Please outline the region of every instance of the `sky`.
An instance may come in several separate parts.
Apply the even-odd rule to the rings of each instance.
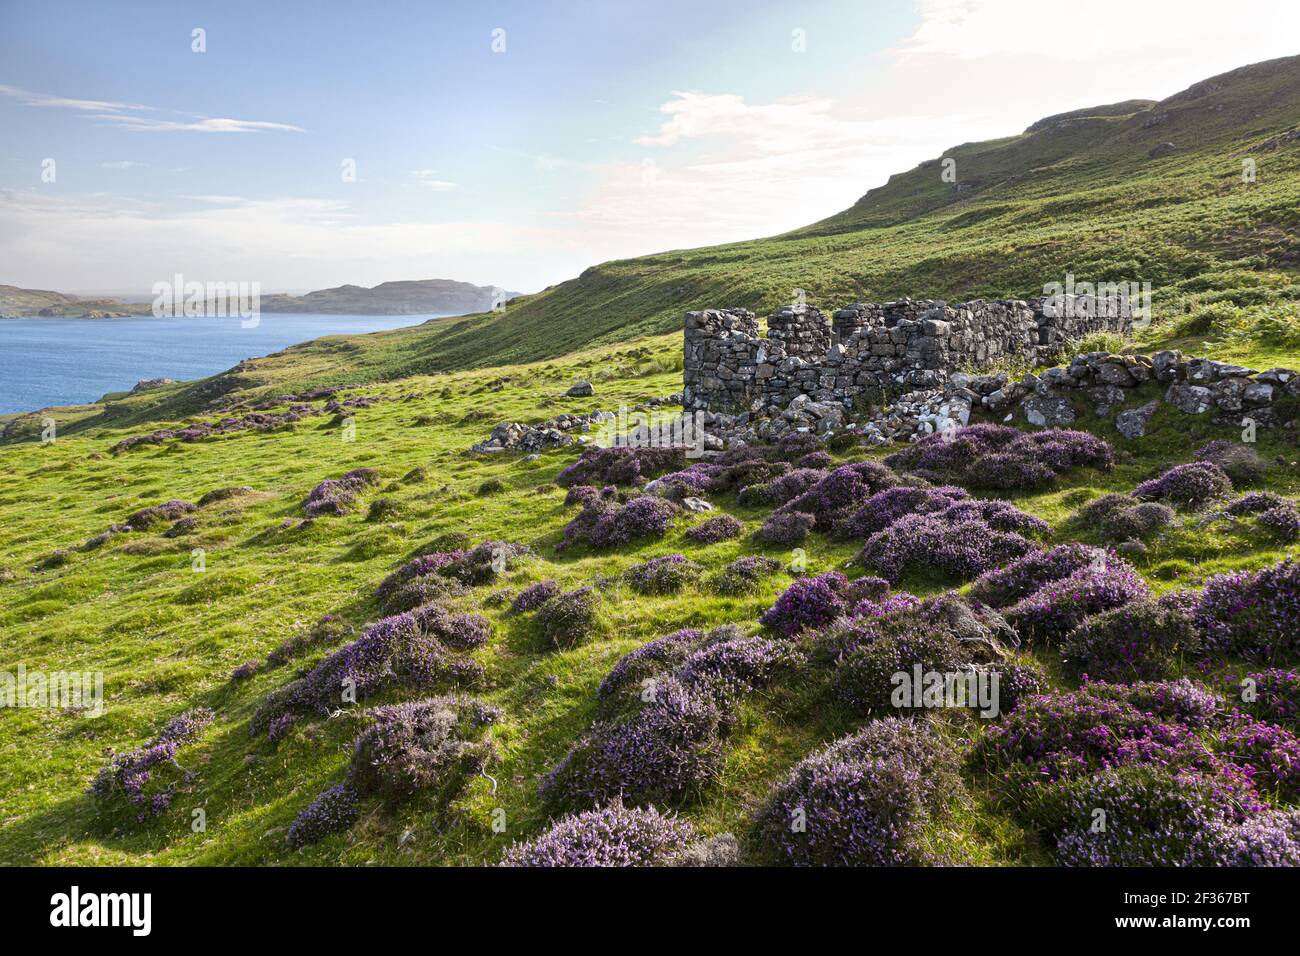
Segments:
[[[800,3],[757,0],[524,0],[520,2],[145,2],[0,0],[0,283],[78,293],[141,294],[179,272],[189,281],[259,281],[264,292],[444,277],[531,293],[610,259],[777,234],[834,214],[889,177],[962,142],[1014,135],[1044,115],[1131,98],[1164,98],[1203,78],[1249,63],[1300,52],[1300,3],[1288,0],[826,0]]]

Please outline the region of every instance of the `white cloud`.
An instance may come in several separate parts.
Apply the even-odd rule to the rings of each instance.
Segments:
[[[438,171],[434,169],[423,169],[421,170],[412,170],[411,174],[421,186],[435,192],[445,192],[459,188],[457,183],[438,178]]]
[[[273,130],[302,132],[301,127],[277,122],[206,117],[199,114],[183,114],[189,118],[182,120],[166,120],[150,116],[139,116],[138,112],[154,112],[154,107],[111,101],[71,98],[35,92],[11,85],[0,85],[0,94],[17,100],[25,105],[40,108],[66,108],[88,113],[102,125],[116,126],[139,131],[240,133]]]

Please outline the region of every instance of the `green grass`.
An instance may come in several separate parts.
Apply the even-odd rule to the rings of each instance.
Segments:
[[[672,629],[735,622],[753,630],[758,615],[791,578],[781,573],[754,597],[724,598],[694,588],[673,596],[643,597],[618,584],[607,588],[598,639],[570,651],[542,652],[529,621],[487,607],[496,635],[479,655],[490,671],[489,697],[507,710],[494,734],[504,760],[491,770],[499,790],[480,777],[446,815],[418,803],[389,816],[371,805],[358,826],[297,855],[284,850],[283,829],[318,792],[339,778],[359,722],[350,714],[301,726],[277,747],[249,734],[247,722],[261,696],[328,651],[324,648],[242,683],[228,681],[230,671],[333,612],[358,629],[379,615],[372,594],[379,580],[423,544],[450,532],[524,542],[538,554],[503,582],[512,589],[551,576],[569,588],[616,575],[646,557],[683,550],[711,571],[755,547],[747,538],[700,548],[682,538],[685,522],[663,541],[601,553],[554,551],[571,513],[551,480],[575,452],[548,452],[532,463],[518,457],[468,458],[463,453],[498,420],[632,404],[677,390],[673,338],[580,353],[558,362],[406,380],[361,391],[390,399],[356,413],[356,442],[347,443],[325,415],[282,430],[105,454],[126,431],[89,426],[52,444],[12,443],[3,452],[0,563],[17,574],[0,588],[1,668],[103,670],[108,711],[100,718],[37,710],[7,711],[0,722],[0,744],[8,771],[0,788],[0,859],[41,863],[489,863],[509,842],[544,825],[534,784],[595,716],[594,687],[623,652]],[[851,719],[821,706],[815,688],[795,683],[747,702],[719,785],[687,812],[707,831],[744,830],[749,815],[775,779],[808,750],[853,726]],[[218,720],[181,759],[198,777],[163,820],[116,833],[97,823],[85,787],[102,764],[104,748],[128,749],[151,737],[168,717],[200,703],[218,710]],[[1223,429],[1162,407],[1147,439],[1125,443],[1106,422],[1084,421],[1120,447],[1122,462],[1111,475],[1086,474],[1015,501],[1059,527],[1058,541],[1078,536],[1065,520],[1080,504],[1107,490],[1126,490]],[[1283,553],[1242,533],[1210,534],[1186,522],[1137,562],[1157,589],[1186,585],[1228,568],[1263,566]],[[972,795],[933,835],[972,863],[1042,862],[1042,854],[972,778]],[[236,484],[256,491],[202,508],[196,534],[171,540],[152,532],[126,535],[51,570],[31,571],[56,548],[72,548],[142,506]],[[362,465],[378,467],[384,478],[347,517],[320,519],[306,529],[281,529],[316,482]],[[1259,451],[1293,463],[1271,468],[1266,485],[1285,494],[1300,494],[1294,447],[1266,434]],[[842,566],[855,546],[815,536],[807,546],[812,571]],[[567,383],[609,369],[591,399],[562,398]],[[719,503],[754,530],[763,513],[726,498]],[[396,502],[391,519],[367,521],[368,503],[380,497]],[[481,609],[489,587],[457,601],[466,609]],[[191,832],[189,812],[203,806],[207,832]],[[492,811],[506,811],[507,831],[492,832]],[[194,548],[205,550],[206,572],[190,569]],[[428,472],[422,483],[398,480],[418,465]],[[916,592],[934,591],[936,582],[910,581]],[[503,490],[482,496],[484,482],[499,483]]]
[[[478,655],[491,677],[484,695],[506,709],[494,735],[502,760],[472,786],[445,814],[418,802],[391,814],[369,804],[356,827],[297,855],[284,850],[284,830],[297,813],[342,773],[359,720],[352,714],[301,724],[278,747],[248,733],[248,721],[261,697],[331,650],[328,645],[242,683],[228,681],[230,671],[335,613],[357,631],[379,615],[372,591],[386,574],[429,542],[450,532],[527,543],[538,555],[504,580],[513,589],[549,577],[570,588],[614,576],[647,557],[683,550],[711,571],[756,548],[748,538],[700,548],[683,539],[686,521],[663,541],[601,553],[554,550],[571,511],[552,482],[574,451],[470,459],[464,452],[501,420],[539,421],[561,412],[616,408],[680,390],[682,311],[721,304],[768,310],[802,287],[823,307],[861,298],[1033,295],[1068,271],[1083,279],[1152,281],[1157,320],[1131,347],[1177,347],[1262,368],[1298,364],[1294,328],[1300,213],[1300,148],[1257,149],[1300,114],[1300,58],[1222,78],[1218,91],[1157,104],[1170,118],[1148,129],[1143,114],[1082,117],[1065,127],[954,148],[959,178],[978,188],[954,194],[931,165],[899,175],[839,216],[781,237],[603,264],[497,314],[438,320],[413,329],[308,342],[201,381],[55,411],[59,440],[39,443],[40,415],[0,418],[0,579],[0,669],[104,671],[108,712],[96,719],[55,711],[17,710],[0,713],[0,860],[44,864],[492,863],[512,840],[534,834],[545,823],[534,785],[595,716],[594,687],[623,652],[678,627],[737,623],[749,628],[791,578],[781,573],[750,598],[723,598],[701,590],[643,598],[619,583],[607,587],[597,638],[568,652],[541,652],[531,623],[484,605],[485,588],[456,601],[491,618],[496,634]],[[719,784],[685,812],[707,832],[743,831],[770,785],[805,753],[855,725],[823,702],[812,676],[746,701]],[[180,759],[197,777],[160,821],[118,831],[97,822],[85,789],[111,749],[138,747],[175,714],[200,704],[216,709],[219,718]],[[1145,439],[1129,442],[1086,413],[1080,423],[1113,441],[1122,459],[1112,474],[1081,474],[1014,502],[1055,526],[1055,540],[1093,540],[1067,518],[1102,492],[1131,489],[1226,430],[1161,406]],[[245,402],[317,385],[348,382],[387,400],[356,412],[355,442],[323,415],[281,429],[107,454],[126,435],[218,417],[213,399]],[[1266,566],[1285,551],[1239,530],[1201,528],[1186,519],[1135,561],[1156,590],[1193,585],[1218,571]],[[969,794],[928,836],[955,858],[981,864],[1044,863],[1046,857],[979,777],[968,776]],[[155,531],[116,538],[95,553],[75,550],[86,540],[145,505],[244,484],[255,492],[201,508],[195,534],[168,540]],[[365,464],[384,476],[349,515],[298,528],[302,499],[317,482]],[[1265,488],[1300,495],[1294,430],[1261,431],[1258,451],[1270,465]],[[817,536],[806,546],[812,571],[842,567],[855,546]],[[755,530],[763,513],[724,497],[717,503]],[[581,377],[596,382],[595,398],[563,398],[564,388]],[[1258,182],[1242,183],[1240,157],[1259,156]],[[1180,146],[1173,156],[1150,160],[1146,151],[1167,138]],[[191,830],[191,811],[204,808],[207,830]],[[926,594],[940,584],[914,579],[903,587]],[[492,830],[493,810],[506,811],[506,833]],[[202,548],[206,571],[192,571],[193,551]],[[1283,421],[1300,416],[1294,402],[1280,406]],[[424,481],[400,480],[418,466]]]

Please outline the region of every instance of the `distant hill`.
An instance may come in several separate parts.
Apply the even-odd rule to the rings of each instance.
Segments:
[[[12,285],[0,285],[0,317],[118,317],[148,313],[148,305],[128,304],[112,298],[86,298],[51,291],[23,289]]]
[[[453,315],[492,310],[495,301],[509,301],[520,294],[491,287],[444,279],[385,282],[370,289],[351,284],[295,296],[280,294],[262,296],[261,311],[269,313],[304,313],[378,315],[436,314]],[[118,317],[150,314],[151,303],[128,303],[105,297],[87,298],[51,291],[24,289],[9,285],[0,285],[0,317]]]
[[[431,313],[462,314],[491,310],[496,294],[505,301],[519,294],[447,279],[388,281],[371,288],[349,285],[311,292],[300,296],[276,295],[262,297],[262,312],[394,315]]]
[[[703,248],[682,249],[593,265],[578,276],[517,300],[502,313],[482,313],[349,340],[348,363],[332,367],[334,341],[310,342],[219,384],[298,381],[310,355],[313,382],[377,379],[551,359],[577,350],[681,330],[685,310],[740,305],[764,314],[789,301],[795,288],[821,308],[907,296],[951,300],[1041,295],[1045,283],[1073,274],[1083,280],[1151,282],[1157,318],[1182,313],[1196,294],[1236,297],[1243,303],[1262,301],[1252,287],[1284,289],[1299,281],[1300,249],[1300,55],[1249,65],[1203,81],[1163,101],[1136,100],[1050,115],[1013,136],[954,146],[873,188],[840,214],[778,236]],[[1253,180],[1242,176],[1248,158],[1258,167]],[[945,158],[954,159],[953,177],[944,178]]]

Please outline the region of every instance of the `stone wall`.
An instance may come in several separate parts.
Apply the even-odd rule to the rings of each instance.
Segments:
[[[684,404],[687,409],[759,413],[786,408],[798,396],[851,406],[860,395],[900,388],[928,388],[944,383],[952,371],[978,371],[1006,361],[1048,362],[1054,359],[1066,342],[1096,331],[1130,332],[1132,316],[1128,300],[1070,296],[1057,299],[976,301],[949,305],[943,301],[906,299],[882,304],[855,303],[835,311],[830,321],[812,306],[786,307],[769,317],[767,336],[760,336],[756,316],[746,309],[704,310],[685,314]]]

